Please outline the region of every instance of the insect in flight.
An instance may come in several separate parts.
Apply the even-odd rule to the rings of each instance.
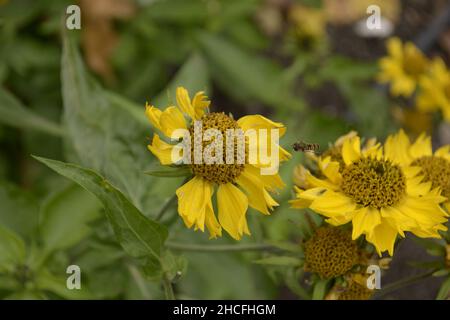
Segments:
[[[307,143],[302,140],[299,141],[294,143],[293,146],[294,151],[306,152],[310,152],[314,153],[320,149],[320,148],[319,144],[315,143],[314,144],[310,143]]]

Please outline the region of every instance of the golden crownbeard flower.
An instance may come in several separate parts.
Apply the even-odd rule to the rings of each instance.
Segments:
[[[399,38],[394,37],[388,40],[387,45],[388,56],[382,58],[379,62],[380,71],[378,75],[378,81],[382,83],[390,83],[390,90],[392,95],[408,97],[412,95],[415,90],[420,78],[426,71],[429,63],[427,58],[423,54],[413,43],[409,42],[403,44]]]
[[[432,189],[436,189],[441,191],[441,195],[447,198],[444,204],[448,212],[450,209],[450,145],[445,145],[438,149],[433,154],[431,138],[423,133],[412,143],[403,130],[401,130],[396,134],[388,137],[385,148],[387,153],[389,153],[394,160],[401,165],[411,166],[419,168],[417,179],[422,179],[422,182],[431,183]]]
[[[306,179],[309,188],[305,190],[295,187],[297,200],[290,200],[293,208],[309,208],[326,217],[326,222],[336,226],[352,222],[352,239],[355,240],[364,234],[367,241],[374,245],[379,255],[386,250],[392,255],[396,238],[398,234],[404,237],[404,231],[410,231],[421,237],[440,237],[438,230],[447,230],[442,224],[446,221],[447,214],[439,205],[446,199],[439,194],[438,189],[431,189],[431,183],[421,183],[421,177],[417,177],[418,167],[401,166],[395,162],[392,153],[397,151],[388,144],[388,152],[384,153],[382,148],[377,145],[363,152],[361,151],[360,138],[357,136],[345,141],[342,147],[342,152],[345,168],[340,170],[339,163],[328,157],[320,160],[319,167],[324,179],[318,178],[307,172]]]
[[[188,166],[192,174],[192,178],[175,191],[178,198],[178,212],[188,228],[194,227],[203,231],[205,224],[210,234],[210,238],[215,238],[222,235],[222,228],[230,234],[234,239],[239,240],[245,234],[250,235],[246,217],[246,213],[249,206],[266,215],[278,204],[269,193],[285,186],[278,173],[270,175],[262,174],[261,169],[268,166],[259,159],[254,163],[249,162],[248,140],[245,144],[245,160],[240,162],[238,158],[239,152],[234,152],[234,158],[232,163],[226,162],[226,155],[227,137],[223,143],[223,163],[197,163],[193,160]],[[286,129],[283,124],[274,122],[260,115],[249,115],[236,120],[229,116],[222,113],[209,112],[209,102],[203,92],[196,93],[192,101],[186,88],[180,87],[176,90],[177,106],[170,106],[163,111],[149,105],[146,106],[146,114],[152,125],[168,138],[175,136],[178,140],[185,139],[184,135],[177,134],[179,128],[191,133],[188,142],[192,150],[191,154],[195,153],[194,149],[198,144],[206,149],[204,137],[197,141],[194,122],[201,123],[205,132],[209,129],[217,129],[225,138],[227,130],[236,129],[241,129],[244,133],[248,130],[256,130],[258,147],[262,144],[266,146],[272,146],[270,132],[266,141],[261,134],[262,129],[271,130],[278,130],[279,136],[283,136]],[[158,134],[154,134],[153,141],[147,148],[158,158],[163,165],[178,165],[184,155],[183,150],[172,144],[163,141]],[[290,154],[276,143],[276,149],[279,153],[278,159],[283,162],[290,158]],[[215,216],[212,198],[216,191],[218,220]],[[271,153],[271,148],[265,150],[270,159]]]
[[[315,232],[311,238],[305,242],[304,248],[305,260],[305,270],[316,273],[323,278],[333,278],[346,274],[355,265],[359,262],[359,252],[357,244],[351,238],[351,234],[336,227],[319,227]]]
[[[442,59],[436,58],[431,63],[429,72],[423,75],[420,79],[420,90],[416,100],[418,109],[425,112],[433,112],[440,109],[446,121],[450,123],[450,73]]]

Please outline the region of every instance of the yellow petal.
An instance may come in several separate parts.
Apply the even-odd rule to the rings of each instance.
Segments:
[[[433,155],[437,156],[442,157],[448,160],[450,160],[450,145],[445,145],[436,150],[435,154]]]
[[[205,223],[208,230],[210,234],[210,239],[213,238],[221,237],[222,235],[222,229],[220,225],[215,216],[211,200],[211,197],[210,200],[207,204],[206,206],[205,219]]]
[[[432,155],[432,151],[431,138],[426,136],[426,134],[422,133],[411,146],[410,149],[410,155],[414,158],[418,158],[424,156],[430,156]]]
[[[199,91],[201,92],[197,92],[192,101],[192,105],[194,109],[195,115],[195,119],[199,120],[204,115],[205,111],[205,109],[209,107],[210,103],[203,91]]]
[[[328,190],[322,193],[317,197],[314,200],[310,206],[310,208],[318,213],[328,217],[343,216],[355,210],[355,203],[348,197],[341,193],[332,191],[333,190]],[[301,195],[305,198],[305,192]]]
[[[336,184],[340,184],[342,177],[339,171],[340,170],[340,166],[338,162],[335,162],[331,161],[331,157],[327,157],[324,159],[320,159],[319,162],[319,167],[324,175],[333,183]]]
[[[160,122],[160,118],[162,113],[162,111],[157,108],[146,103],[146,107],[145,114],[155,129],[156,128],[157,130],[161,130]]]
[[[352,220],[353,230],[352,235],[352,239],[355,240],[361,235],[364,234],[368,235],[372,233],[373,229],[381,222],[381,217],[380,213],[377,209],[373,209],[368,207],[363,207],[355,212],[355,214]]]
[[[188,91],[183,87],[178,87],[176,90],[176,98],[178,107],[186,114],[192,119],[195,119],[195,112],[193,106],[192,106]]]
[[[260,115],[249,115],[241,118],[237,121],[240,128],[245,132],[246,130],[253,129],[258,131],[260,129],[279,129],[279,136],[282,137],[285,133],[286,129],[284,125],[281,123],[274,122]],[[268,131],[267,136],[270,137],[270,133]]]
[[[346,165],[349,165],[355,161],[359,160],[361,155],[360,146],[360,137],[356,136],[344,141],[342,148],[342,156],[344,161]]]
[[[195,225],[195,228],[204,231],[204,226],[207,213],[209,219],[211,218],[210,214],[212,209],[211,198],[213,190],[213,187],[211,183],[201,177],[195,176],[195,177],[176,190],[176,194],[178,198],[178,211],[185,223],[189,228]]]
[[[175,139],[182,138],[184,133],[179,132],[173,136],[174,131],[178,129],[187,129],[186,121],[181,111],[176,107],[170,106],[161,114],[160,119],[160,123],[161,131],[168,137]]]
[[[157,157],[162,165],[168,165],[176,163],[182,159],[182,149],[169,144],[161,140],[157,134],[154,134],[153,140],[151,145],[148,145],[148,149]]]
[[[265,188],[264,184],[259,177],[259,175],[256,175],[246,168],[237,179],[237,183],[242,187],[247,194],[250,207],[254,208],[264,214],[268,215],[270,214],[269,209],[272,210],[274,206],[279,206],[267,192]]]
[[[217,194],[218,207],[219,213],[218,215],[219,221],[223,228],[236,240],[240,240],[243,234],[245,233],[249,234],[246,219],[246,213],[248,206],[248,200],[246,195],[231,183],[221,184],[218,189]]]
[[[374,245],[380,257],[382,254],[382,252],[387,251],[392,256],[394,252],[394,246],[397,235],[397,231],[393,228],[386,222],[382,218],[381,222],[373,230],[367,237],[367,240]]]
[[[397,164],[404,165],[409,165],[412,160],[408,154],[410,147],[410,141],[408,137],[402,129],[398,133],[388,137],[385,143],[384,148],[384,153],[386,158],[392,161]]]

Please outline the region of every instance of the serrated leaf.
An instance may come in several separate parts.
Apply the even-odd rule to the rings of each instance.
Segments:
[[[63,42],[63,51],[61,71],[63,100],[64,104],[64,119],[67,126],[68,141],[82,165],[87,166],[95,170],[112,182],[131,200],[133,204],[148,215],[156,214],[166,199],[173,191],[176,180],[168,183],[160,184],[153,178],[143,174],[156,160],[146,148],[146,138],[150,137],[151,131],[145,119],[144,108],[144,103],[142,103],[142,121],[137,120],[138,116],[133,103],[125,103],[126,99],[106,92],[88,74],[78,51],[72,40],[64,33]]]
[[[127,254],[138,259],[143,260],[143,266],[147,273],[157,273],[161,266],[161,258],[160,260],[161,249],[167,237],[167,231],[166,227],[146,217],[116,188],[108,181],[92,170],[86,169],[76,165],[38,157],[34,157],[39,161],[46,165],[61,175],[72,180],[96,196],[102,203],[105,209],[105,212],[112,226],[118,241]]]
[[[55,136],[62,136],[64,133],[60,126],[44,118],[22,105],[23,104],[11,94],[4,89],[0,87],[0,122],[10,126],[28,130],[35,130]]]
[[[303,261],[300,259],[294,257],[286,256],[273,256],[261,259],[260,259],[253,262],[257,264],[269,265],[282,266],[286,266],[299,267],[303,265]]]
[[[86,225],[100,216],[100,210],[102,206],[98,199],[88,192],[77,185],[72,185],[51,196],[41,207],[39,228],[44,247],[46,252],[68,248],[74,245],[87,236],[91,229]]]

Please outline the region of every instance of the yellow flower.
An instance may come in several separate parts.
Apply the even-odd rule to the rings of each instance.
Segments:
[[[294,24],[296,35],[302,40],[309,40],[316,41],[320,39],[325,35],[326,21],[325,12],[324,14],[323,10],[301,5],[294,5],[289,11],[289,20]]]
[[[178,199],[178,212],[188,228],[194,227],[203,231],[205,224],[212,239],[222,235],[222,228],[230,234],[234,239],[239,240],[245,234],[250,235],[246,217],[247,210],[249,206],[266,215],[278,204],[269,193],[285,186],[278,173],[264,175],[260,169],[267,168],[267,164],[262,162],[259,157],[255,163],[249,161],[249,141],[245,141],[245,159],[239,163],[238,152],[233,152],[232,163],[226,161],[226,152],[227,138],[223,144],[223,159],[218,156],[223,162],[206,163],[193,161],[187,164],[192,173],[192,178],[176,191]],[[230,116],[220,113],[210,113],[208,109],[210,103],[203,92],[198,92],[191,101],[187,89],[179,87],[176,92],[177,106],[170,106],[163,111],[149,105],[146,106],[146,115],[152,125],[168,138],[175,138],[176,143],[187,137],[176,129],[183,129],[190,133],[188,142],[191,147],[191,156],[195,153],[195,146],[199,145],[206,150],[205,139],[196,140],[194,123],[201,122],[203,130],[215,129],[225,137],[228,129],[241,129],[244,133],[248,130],[253,129],[257,131],[257,148],[271,143],[270,133],[266,139],[261,134],[262,129],[275,129],[279,131],[279,137],[283,135],[286,129],[283,124],[274,122],[260,115],[251,115],[245,116],[236,121]],[[162,141],[158,134],[154,134],[153,141],[147,148],[158,158],[163,165],[179,165],[184,156],[183,149],[176,145]],[[280,162],[289,159],[290,154],[276,143]],[[212,197],[216,192],[217,206],[213,206]],[[271,148],[265,150],[269,158]],[[218,212],[217,219],[215,213],[215,207]],[[211,144],[215,144],[216,140],[211,140]]]
[[[396,148],[392,141],[387,141],[385,147],[390,152],[383,152],[382,148],[378,146],[371,148],[365,152],[361,152],[360,138],[356,136],[343,142],[342,155],[345,166],[343,170],[339,170],[339,163],[328,157],[320,160],[319,166],[322,179],[307,173],[306,178],[309,188],[304,190],[296,187],[297,199],[291,201],[293,208],[304,208],[308,207],[327,218],[326,222],[332,225],[341,225],[351,222],[353,227],[352,232],[353,241],[364,234],[367,241],[374,245],[379,255],[386,250],[393,256],[394,244],[398,234],[404,237],[404,232],[409,231],[421,237],[440,237],[438,230],[446,230],[445,223],[447,214],[439,205],[445,200],[436,189],[431,189],[431,183],[421,183],[420,179],[416,177],[417,168],[397,164],[394,159],[401,156],[392,152],[399,152],[400,148]]]
[[[403,44],[399,38],[390,38],[387,43],[388,56],[383,58],[379,61],[380,71],[378,76],[378,80],[383,83],[390,83],[391,87],[391,93],[395,96],[402,96],[407,97],[411,96],[414,92],[421,76],[426,72],[429,63],[427,58],[423,54],[413,43],[409,42]]]
[[[436,58],[431,63],[429,72],[420,78],[420,89],[417,98],[417,108],[422,111],[427,112],[433,112],[441,109],[445,120],[450,122],[450,73],[442,59]]]
[[[441,195],[448,199],[444,204],[448,211],[450,211],[450,145],[446,145],[438,149],[433,154],[432,147],[431,138],[423,133],[412,143],[404,132],[401,130],[396,134],[387,138],[387,151],[393,158],[396,162],[402,165],[417,167],[420,169],[417,175],[424,182],[431,184],[432,189],[437,189],[441,191]]]

